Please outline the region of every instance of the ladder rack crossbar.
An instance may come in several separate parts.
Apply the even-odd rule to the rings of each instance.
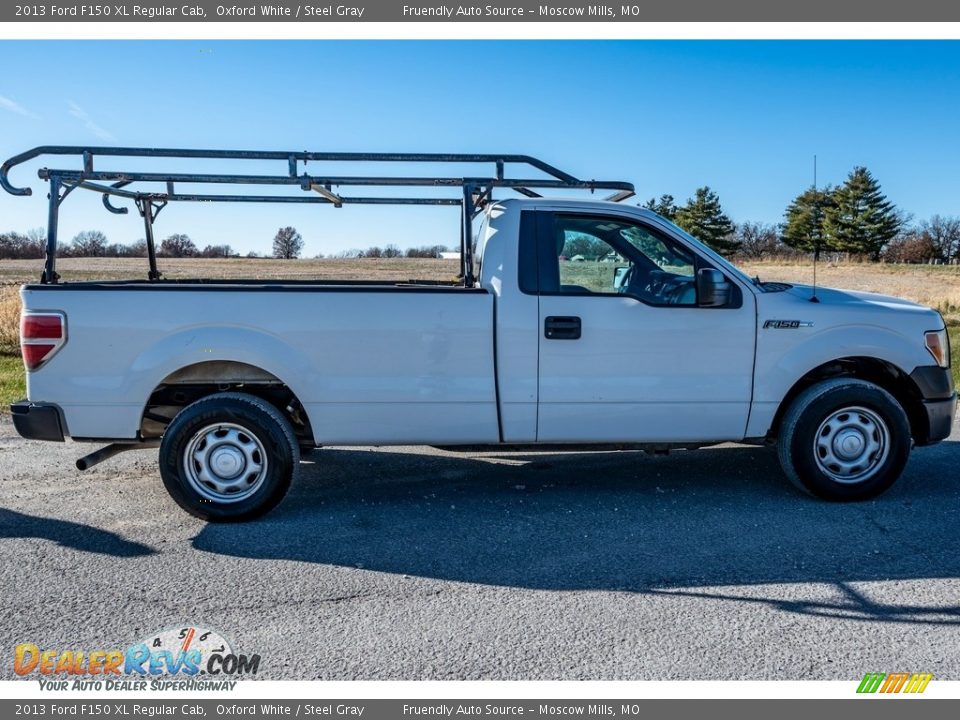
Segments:
[[[169,202],[227,202],[298,203],[328,205],[416,205],[461,206],[463,216],[461,246],[461,275],[466,286],[474,284],[471,219],[491,201],[494,188],[508,189],[529,197],[542,196],[533,190],[606,190],[615,191],[604,199],[619,202],[633,196],[635,187],[627,181],[582,180],[532,156],[519,154],[304,152],[114,147],[62,146],[40,146],[14,156],[0,166],[0,187],[14,196],[30,196],[32,188],[13,185],[8,176],[13,168],[44,156],[76,156],[82,161],[81,169],[41,167],[37,176],[49,183],[49,202],[46,261],[41,283],[55,283],[60,278],[55,269],[59,207],[68,194],[78,188],[102,194],[105,207],[116,214],[126,214],[129,209],[111,204],[111,197],[133,201],[152,236],[152,222],[156,215],[155,209]],[[93,168],[97,158],[159,158],[189,160],[250,161],[284,161],[285,172],[274,174],[212,173],[103,170]],[[373,175],[313,174],[306,171],[309,163],[355,163],[420,164],[493,164],[494,174],[462,176],[438,175]],[[302,195],[183,192],[175,188],[175,184],[300,187]],[[338,188],[410,188],[457,189],[456,196],[421,195],[394,197],[389,195],[359,196],[343,195]],[[517,165],[540,172],[544,177],[507,177],[504,170],[507,165]],[[152,242],[148,247],[151,280],[159,279]],[[165,185],[162,191],[147,186],[158,183]]]

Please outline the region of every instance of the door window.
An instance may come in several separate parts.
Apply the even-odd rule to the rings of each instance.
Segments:
[[[553,215],[550,246],[542,245],[551,256],[545,264],[551,275],[556,261],[556,276],[545,283],[545,289],[565,294],[615,294],[628,295],[654,305],[696,306],[697,302],[695,277],[697,267],[696,256],[685,247],[653,229],[625,220],[607,217],[564,215]]]

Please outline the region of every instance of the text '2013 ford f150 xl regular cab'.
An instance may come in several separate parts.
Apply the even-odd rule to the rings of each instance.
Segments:
[[[691,448],[727,441],[775,442],[787,478],[822,499],[851,500],[875,497],[899,478],[913,445],[928,445],[949,436],[955,409],[947,333],[940,313],[894,297],[754,281],[708,247],[653,212],[618,202],[631,195],[629,183],[582,181],[526,156],[355,156],[342,154],[262,153],[53,147],[35,149],[5,163],[0,178],[7,191],[26,194],[7,180],[10,167],[43,154],[83,154],[82,170],[39,170],[51,185],[51,238],[42,282],[23,287],[22,339],[30,399],[12,406],[15,425],[24,438],[102,440],[113,444],[79,462],[90,465],[121,449],[160,442],[160,474],[173,499],[189,512],[209,520],[241,520],[261,515],[281,501],[297,471],[300,449],[328,445],[626,445]],[[462,204],[462,281],[457,284],[162,280],[153,253],[152,224],[162,204],[179,200],[270,201],[277,196],[181,194],[174,183],[272,183],[298,186],[305,201],[327,204],[397,203]],[[63,283],[55,271],[56,212],[65,194],[76,187],[100,192],[109,210],[116,198],[131,200],[144,218],[151,262],[148,280]],[[288,174],[271,176],[136,173],[93,170],[93,156],[154,156],[288,160]],[[495,162],[495,175],[474,178],[307,176],[306,161]],[[455,186],[463,198],[344,197],[334,190],[342,185]],[[616,190],[612,200],[546,199],[530,188]],[[503,175],[506,163],[526,163],[548,177],[511,180]],[[496,188],[518,189],[525,197],[493,200]],[[138,183],[166,182],[162,193],[130,188]]]

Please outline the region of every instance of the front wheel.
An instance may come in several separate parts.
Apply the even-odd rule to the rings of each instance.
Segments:
[[[793,484],[808,493],[827,500],[848,501],[870,499],[886,490],[901,476],[911,450],[911,436],[908,418],[898,401],[884,389],[872,383],[852,378],[835,378],[818,383],[803,391],[791,404],[782,421],[778,441],[778,455],[784,471]]]
[[[239,393],[219,393],[201,399],[184,408],[167,427],[160,448],[160,469],[162,480],[172,498],[188,513],[208,521],[227,522],[249,520],[264,514],[277,505],[286,493],[299,466],[299,447],[289,421],[271,404],[255,396]]]

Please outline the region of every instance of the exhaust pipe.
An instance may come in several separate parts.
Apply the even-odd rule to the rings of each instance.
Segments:
[[[80,458],[76,462],[76,466],[79,470],[84,471],[118,454],[126,451],[152,448],[159,447],[159,441],[143,441],[145,442],[123,443],[113,443]]]

